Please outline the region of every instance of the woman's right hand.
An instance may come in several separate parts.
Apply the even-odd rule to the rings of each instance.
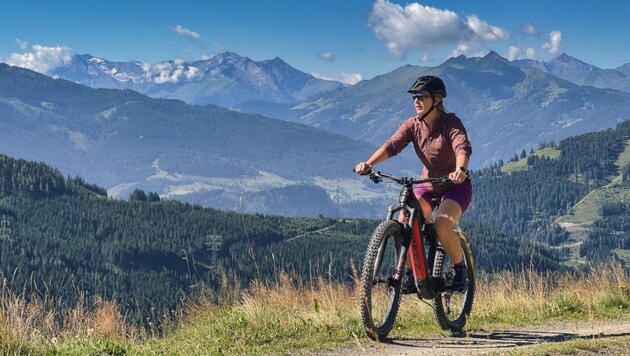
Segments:
[[[367,174],[372,168],[372,166],[366,162],[362,162],[360,163],[359,163],[355,166],[354,171],[359,174]]]

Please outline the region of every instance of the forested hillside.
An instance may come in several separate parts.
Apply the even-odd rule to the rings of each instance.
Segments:
[[[245,287],[254,279],[275,279],[281,270],[304,280],[321,277],[352,283],[352,266],[360,270],[364,251],[370,235],[378,221],[357,219],[301,218],[239,214],[162,199],[155,193],[135,190],[127,201],[108,198],[104,188],[84,182],[80,177],[65,177],[56,169],[44,164],[14,159],[0,154],[0,209],[2,245],[1,266],[8,288],[15,293],[48,298],[57,304],[73,306],[80,301],[88,303],[98,297],[118,301],[134,321],[159,320],[202,288],[218,288],[224,275],[236,279]],[[576,203],[589,193],[611,183],[612,178],[617,177],[616,189],[629,189],[630,166],[619,167],[618,159],[630,137],[630,121],[621,124],[616,128],[566,139],[547,148],[559,153],[557,159],[538,154],[523,155],[520,171],[503,169],[516,163],[500,164],[474,173],[475,201],[460,224],[473,240],[479,270],[491,271],[529,267],[551,270],[562,268],[558,262],[568,254],[566,250],[548,247],[565,243],[571,236],[554,221],[559,216],[572,214]],[[600,206],[600,213],[579,251],[582,257],[595,261],[628,253],[629,202],[611,197]]]
[[[175,201],[161,201],[157,194],[136,189],[127,201],[108,198],[103,188],[85,182],[79,178],[66,178],[59,171],[44,164],[14,159],[0,154],[0,216],[3,220],[2,272],[12,292],[49,298],[59,305],[74,306],[79,300],[88,303],[98,296],[119,302],[134,321],[159,320],[187,298],[193,297],[202,287],[217,288],[225,275],[239,280],[246,287],[252,279],[274,279],[280,271],[286,271],[304,280],[322,277],[340,281],[352,282],[352,265],[360,270],[365,248],[377,221],[354,219],[314,219],[240,214],[201,207]],[[544,269],[557,269],[556,255],[531,243],[522,243],[480,222],[463,226],[473,238],[480,268],[490,270],[518,267],[532,263]]]
[[[580,255],[585,256],[592,261],[601,261],[610,257],[614,252],[623,256],[629,256],[630,252],[630,202],[626,201],[624,202],[618,202],[608,203],[602,206],[602,213],[604,216],[594,222],[594,229],[590,232],[586,241],[580,248]],[[624,184],[626,189],[630,189],[630,181],[625,179]]]
[[[524,168],[506,173],[502,162],[475,173],[474,184],[475,193],[473,205],[466,214],[466,220],[482,221],[513,236],[554,245],[566,242],[570,234],[553,222],[560,216],[573,214],[575,205],[589,193],[612,183],[613,179],[621,176],[620,183],[614,183],[619,192],[630,189],[628,184],[630,165],[617,165],[618,158],[630,141],[630,121],[626,121],[611,129],[581,135],[562,140],[558,145],[547,143],[560,151],[559,158],[531,154],[527,158],[523,151]],[[598,208],[601,219],[594,222],[592,231],[580,249],[580,255],[593,261],[611,257],[614,249],[629,249],[628,203],[617,194],[600,203]]]

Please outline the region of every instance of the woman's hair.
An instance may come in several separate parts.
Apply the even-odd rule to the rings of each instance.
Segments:
[[[444,101],[443,103],[444,98],[442,96],[438,96],[442,99],[436,108],[441,112],[447,112],[444,106]]]

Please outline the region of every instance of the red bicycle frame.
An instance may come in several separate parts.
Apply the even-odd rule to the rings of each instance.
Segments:
[[[394,220],[394,214],[398,212],[403,215],[401,223],[404,235],[401,245],[399,258],[393,278],[396,283],[400,283],[405,269],[405,259],[409,256],[415,281],[419,296],[425,299],[433,299],[436,292],[444,288],[444,282],[439,278],[429,276],[432,272],[437,246],[435,233],[431,226],[424,226],[425,221],[420,204],[413,192],[413,184],[450,182],[447,177],[435,178],[416,179],[393,176],[372,170],[369,177],[378,184],[382,177],[389,178],[403,185],[399,198],[399,204],[390,206],[388,213],[387,220]],[[425,239],[422,234],[421,227],[427,235],[426,240],[430,242],[428,252],[425,249]]]

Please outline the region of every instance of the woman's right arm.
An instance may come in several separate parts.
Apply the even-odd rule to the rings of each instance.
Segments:
[[[377,150],[366,162],[361,162],[355,166],[355,171],[360,174],[365,174],[375,165],[384,161],[400,152],[411,142],[412,137],[412,128],[415,119],[411,118],[404,122],[392,136],[384,143],[382,147]]]
[[[359,162],[355,167],[355,171],[360,174],[368,173],[373,166],[386,160],[390,157],[384,147],[380,147],[366,162]]]

